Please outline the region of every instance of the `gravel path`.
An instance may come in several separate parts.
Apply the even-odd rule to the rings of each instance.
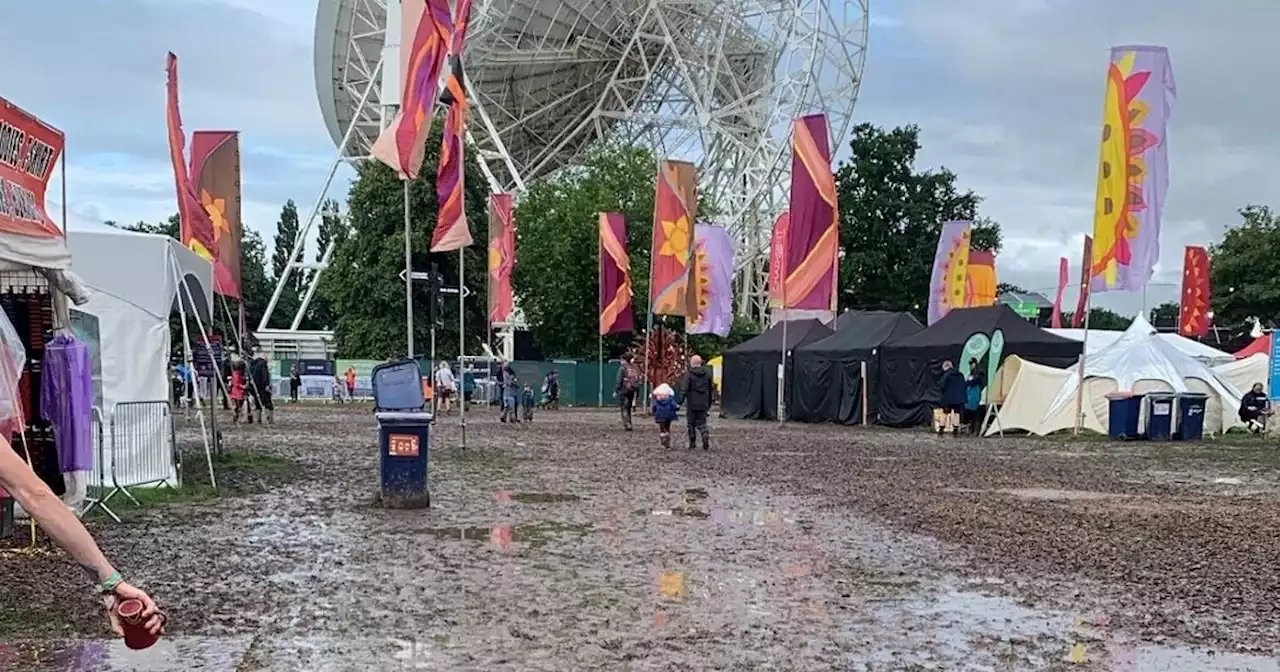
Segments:
[[[611,414],[580,411],[541,414],[532,425],[502,426],[487,412],[470,416],[465,453],[453,418],[438,425],[431,465],[432,510],[390,511],[376,507],[376,431],[368,408],[301,406],[281,409],[278,425],[228,428],[228,451],[269,453],[292,461],[288,473],[232,485],[258,494],[163,507],[119,524],[95,523],[95,532],[118,564],[160,598],[171,614],[170,632],[154,650],[136,655],[107,640],[76,570],[56,553],[0,554],[0,569],[10,587],[0,598],[0,669],[100,670],[595,669],[854,670],[983,669],[1279,670],[1280,643],[1280,458],[1276,449],[937,438],[926,433],[715,421],[713,451],[660,450],[649,427],[623,434]]]

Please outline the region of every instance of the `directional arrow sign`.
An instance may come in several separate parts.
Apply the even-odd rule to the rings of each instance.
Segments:
[[[460,290],[455,287],[440,287],[439,292],[447,294],[457,294]],[[461,288],[463,299],[472,295],[472,291],[465,286]]]
[[[416,271],[411,274],[413,281],[427,282],[431,280],[431,274],[428,272],[416,272]],[[402,281],[406,281],[406,271],[400,270],[399,277]]]

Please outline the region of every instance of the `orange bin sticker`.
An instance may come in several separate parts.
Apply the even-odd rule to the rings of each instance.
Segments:
[[[388,437],[389,449],[389,454],[393,456],[404,457],[415,457],[419,455],[419,436],[411,434],[393,434]]]

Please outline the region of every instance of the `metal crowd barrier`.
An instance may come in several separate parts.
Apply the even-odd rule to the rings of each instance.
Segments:
[[[83,517],[91,512],[95,507],[100,509],[116,522],[120,522],[120,518],[107,506],[107,501],[111,495],[107,492],[106,461],[104,434],[104,422],[100,408],[94,407],[92,411],[92,423],[91,427],[93,446],[93,467],[90,472],[87,480],[86,495],[83,506],[78,515]]]
[[[177,443],[171,404],[167,399],[159,401],[125,402],[116,405],[111,418],[110,467],[112,490],[103,500],[103,503],[119,492],[132,501],[138,503],[128,489],[152,484],[181,487],[181,458]]]

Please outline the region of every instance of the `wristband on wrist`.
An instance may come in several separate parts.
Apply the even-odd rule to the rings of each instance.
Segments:
[[[106,579],[99,583],[100,593],[107,594],[113,593],[118,585],[123,582],[122,577],[118,571],[115,571]]]

